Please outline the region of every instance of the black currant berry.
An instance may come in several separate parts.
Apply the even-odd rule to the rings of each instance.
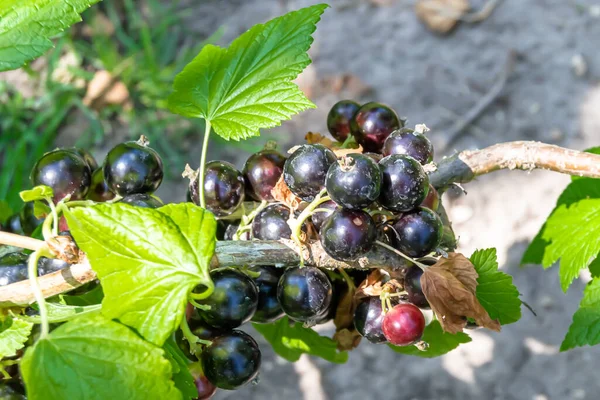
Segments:
[[[361,210],[338,209],[325,221],[321,228],[320,233],[321,243],[325,251],[333,258],[340,261],[354,261],[369,251],[374,245],[377,238],[377,229],[375,223],[369,214]]]
[[[206,299],[196,301],[200,304],[211,306],[209,310],[199,310],[198,313],[205,322],[213,327],[225,329],[232,329],[237,327],[250,320],[256,310],[258,302],[258,289],[250,277],[232,268],[214,270],[210,274],[212,280],[214,284],[214,292]]]
[[[433,160],[434,151],[433,146],[429,140],[424,134],[416,132],[411,129],[403,128],[392,133],[385,141],[382,151],[383,155],[386,156],[397,154],[401,154],[410,156],[414,158],[422,164],[427,164]]]
[[[150,194],[157,190],[161,183],[163,178],[163,164],[161,159],[157,152],[151,148],[136,142],[131,141],[122,143],[112,148],[106,157],[103,168],[104,178],[111,191],[119,195],[124,196],[131,194],[142,193]]]
[[[252,223],[252,235],[254,239],[265,240],[276,240],[284,238],[290,238],[292,231],[287,221],[290,217],[290,210],[286,206],[279,204],[272,204],[260,211],[255,217]]]
[[[225,232],[223,240],[236,240],[235,236],[239,228],[239,222],[241,221],[237,221],[237,223],[228,225]],[[239,238],[239,240],[251,240],[251,231],[247,230],[243,232],[242,232]]]
[[[51,187],[54,193],[53,199],[55,203],[61,200],[67,195],[71,195],[71,200],[83,199],[87,193],[89,189],[91,181],[91,171],[85,160],[79,155],[73,151],[62,149],[57,149],[43,155],[34,166],[31,172],[30,177],[33,186],[44,185]]]
[[[260,367],[261,361],[261,353],[255,340],[251,336],[241,331],[236,330],[213,339],[211,344],[201,354],[200,359],[203,371],[207,379],[214,385],[221,389],[234,390],[253,380],[256,376]]]
[[[199,364],[193,363],[195,364],[190,364],[189,369],[192,376],[193,377],[197,392],[197,397],[194,398],[194,400],[208,400],[213,397],[217,389],[217,387],[210,382],[206,377],[203,372]]]
[[[291,319],[302,322],[314,323],[324,312],[328,310],[332,300],[332,285],[325,273],[315,267],[302,267],[300,268],[290,268],[285,271],[278,283],[277,298],[283,310]]]
[[[402,127],[402,123],[395,112],[387,106],[380,103],[371,102],[362,105],[351,120],[350,125],[352,134],[356,140],[363,148],[365,152],[371,152],[380,153],[384,143],[388,136],[394,131]]]
[[[335,139],[341,142],[345,141],[350,133],[350,122],[352,118],[359,109],[360,105],[354,101],[348,100],[343,100],[336,103],[329,112],[327,118],[327,126],[330,133]]]
[[[332,164],[337,160],[336,156],[331,150],[324,146],[319,144],[313,144],[311,145],[302,145],[289,157],[285,163],[283,172],[284,180],[289,189],[297,196],[306,201],[312,201],[317,194],[324,188],[327,172]]]
[[[29,202],[24,204],[24,205],[20,212],[20,225],[25,235],[30,236],[44,221],[44,217],[38,218],[36,217],[34,211],[34,202]]]
[[[267,201],[274,201],[271,191],[275,186],[283,173],[283,167],[287,158],[276,150],[266,149],[252,155],[246,162],[243,169],[243,173],[246,184],[246,189],[252,198],[258,201],[266,200]]]
[[[379,197],[381,186],[381,172],[377,163],[367,156],[360,154],[350,154],[331,165],[328,171],[326,179],[326,188],[328,194],[334,202],[345,208],[352,209],[360,209],[368,206],[374,202]]]
[[[73,151],[83,158],[88,165],[91,171],[98,169],[98,164],[96,160],[91,153],[87,150],[83,148],[76,147],[72,147],[74,148],[67,149]]]
[[[105,202],[114,199],[115,195],[110,189],[106,183],[104,179],[104,174],[102,168],[98,168],[92,173],[91,184],[89,190],[87,194],[86,199],[91,200],[97,202]]]
[[[248,269],[261,275],[253,279],[258,289],[258,304],[257,309],[250,321],[258,323],[272,323],[285,315],[277,299],[277,286],[282,273],[279,268],[268,266],[256,266]]]
[[[423,270],[417,266],[413,265],[407,269],[404,279],[404,287],[408,295],[408,301],[418,307],[424,309],[429,309],[430,306],[422,290],[421,285],[420,279],[423,273]]]
[[[439,207],[440,201],[439,193],[437,191],[430,183],[428,193],[425,199],[421,204],[421,207],[425,207],[430,209],[434,211],[437,211]]]
[[[0,287],[12,284],[13,283],[28,279],[28,255],[24,253],[16,252],[10,253],[0,257]]]
[[[405,214],[397,221],[393,225],[393,246],[410,257],[422,257],[435,250],[441,241],[443,232],[443,224],[439,216],[433,211],[427,208],[421,207],[417,209]]]
[[[158,208],[164,205],[161,200],[153,196],[146,194],[131,194],[133,195],[128,195],[124,197],[120,202],[134,206],[138,207],[149,208]]]
[[[311,216],[311,220],[315,228],[319,231],[321,227],[324,222],[339,206],[335,202],[330,200],[323,203],[319,205],[317,209],[315,210]]]
[[[384,315],[382,310],[381,299],[378,297],[369,297],[362,300],[357,306],[354,315],[354,325],[356,329],[361,335],[371,342],[376,344],[388,342],[384,335],[382,326]]]
[[[425,326],[425,320],[423,314],[415,305],[408,303],[403,303],[395,306],[385,314],[382,325],[383,331],[385,336],[390,343],[399,346],[405,346],[413,344],[417,342],[421,339]]]
[[[244,200],[245,194],[245,185],[243,175],[237,170],[233,164],[223,161],[210,161],[205,166],[204,191],[205,200],[207,209],[217,216],[225,216],[234,212]],[[200,200],[198,194],[198,177],[190,183],[189,189],[192,201],[197,205],[200,205]]]
[[[54,259],[43,257],[41,257],[38,262],[38,275],[40,276],[55,272],[64,269],[70,265],[68,263],[62,260],[54,258]]]
[[[428,176],[419,162],[410,156],[400,155],[391,155],[382,159],[379,163],[382,174],[382,184],[379,202],[384,208],[397,212],[404,212],[409,211],[420,205],[425,199],[428,193],[429,185],[429,180]]]

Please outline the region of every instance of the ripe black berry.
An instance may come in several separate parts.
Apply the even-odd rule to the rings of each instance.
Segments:
[[[134,206],[138,207],[149,208],[158,208],[164,205],[159,199],[153,196],[146,194],[134,194],[123,197],[120,202]]]
[[[354,326],[361,335],[371,342],[376,344],[388,342],[383,333],[382,324],[384,316],[382,309],[381,301],[379,297],[369,297],[362,300],[357,306],[354,315]]]
[[[163,179],[163,166],[161,158],[156,151],[151,148],[132,141],[119,144],[112,149],[108,154],[105,160],[103,170],[105,180],[110,190],[119,195],[124,196],[131,194],[142,193],[150,194],[157,190]]]
[[[239,221],[240,223],[239,219],[237,222],[233,224],[229,224],[226,229],[224,235],[223,240],[236,240],[235,236],[239,228]],[[239,240],[251,240],[251,231],[247,230],[240,234]]]
[[[259,201],[265,200],[270,201],[274,200],[271,191],[277,183],[283,172],[283,167],[287,158],[277,151],[268,149],[254,154],[246,161],[243,169],[243,173],[246,184],[246,189],[252,198]]]
[[[395,306],[388,312],[385,315],[382,326],[384,334],[388,341],[392,344],[399,346],[405,346],[413,344],[421,339],[425,326],[425,320],[423,314],[415,305],[408,303],[403,303]]]
[[[386,156],[397,154],[401,154],[411,156],[424,165],[432,161],[434,153],[433,146],[429,140],[424,134],[416,132],[411,129],[403,128],[392,133],[385,141],[382,151],[383,155]]]
[[[258,323],[272,323],[285,315],[277,299],[277,286],[282,273],[279,268],[267,266],[256,266],[248,269],[261,275],[253,279],[258,289],[258,304],[257,309],[250,321]]]
[[[190,371],[194,379],[194,383],[196,387],[197,393],[198,393],[194,400],[207,400],[213,397],[217,389],[217,387],[210,382],[206,377],[201,370],[199,371],[193,371],[191,366]]]
[[[437,211],[439,207],[440,201],[439,193],[437,191],[430,183],[428,193],[426,197],[421,204],[421,207],[425,207],[430,209],[434,211]]]
[[[210,161],[205,166],[204,191],[205,200],[207,209],[217,216],[224,216],[233,213],[240,205],[243,201],[245,196],[245,185],[243,175],[237,170],[233,164],[223,161]],[[200,205],[200,200],[198,194],[198,177],[189,185],[191,199],[196,205]]]
[[[311,145],[302,145],[287,159],[284,165],[284,181],[291,191],[297,196],[306,201],[312,201],[317,194],[324,188],[325,184],[326,175],[329,168],[336,160],[336,156],[331,150],[324,146],[319,144],[313,144]]]
[[[91,184],[89,190],[86,197],[89,201],[90,200],[97,202],[105,202],[113,199],[115,195],[110,189],[106,183],[104,179],[104,174],[102,168],[98,168],[92,173]]]
[[[431,210],[420,206],[418,209],[403,215],[400,219],[393,224],[393,246],[407,255],[411,257],[423,257],[436,249],[442,239],[443,229],[443,224],[439,216]]]
[[[387,137],[394,131],[403,126],[394,110],[383,104],[374,102],[363,104],[351,120],[350,125],[352,134],[360,145],[361,144],[365,152],[380,152]]]
[[[373,246],[377,238],[377,231],[375,223],[368,213],[360,210],[338,209],[325,221],[320,230],[321,242],[324,249],[332,258],[342,261],[354,261],[369,251]]]
[[[374,202],[379,197],[381,186],[381,172],[376,162],[369,157],[361,154],[351,154],[332,164],[328,171],[326,179],[326,186],[327,192],[334,202],[345,208],[352,209],[360,209],[368,206]]]
[[[38,275],[40,276],[55,272],[64,269],[70,265],[68,263],[62,260],[58,259],[54,259],[43,257],[41,257],[38,262]]]
[[[61,149],[57,149],[43,155],[34,166],[31,172],[30,178],[33,185],[45,185],[51,187],[54,193],[53,202],[61,201],[65,196],[70,195],[72,200],[85,198],[91,182],[91,171],[88,165],[83,158],[73,151]]]
[[[329,307],[332,300],[332,285],[325,273],[315,267],[303,267],[299,268],[290,268],[285,271],[278,283],[277,298],[283,310],[291,319],[302,322],[314,323]]]
[[[28,255],[18,252],[10,253],[0,257],[0,287],[4,286],[27,279],[28,279],[27,263],[28,259]]]
[[[272,204],[260,211],[255,217],[252,223],[252,235],[254,239],[265,240],[277,240],[283,238],[290,238],[292,232],[290,227],[287,223],[287,221],[290,217],[290,210],[286,206],[279,204]]]
[[[321,227],[324,222],[338,207],[338,206],[335,202],[330,200],[320,204],[313,214],[311,216],[311,220],[315,228],[319,231]]]
[[[214,284],[214,292],[206,299],[197,301],[198,303],[210,306],[210,310],[199,310],[199,315],[207,323],[215,328],[231,329],[235,328],[250,320],[256,310],[258,302],[258,289],[250,277],[232,268],[214,270],[210,274],[212,280]]]
[[[392,211],[401,212],[409,211],[421,204],[428,194],[429,182],[428,176],[419,162],[410,156],[400,155],[391,155],[382,159],[379,163],[382,174],[382,184],[379,202],[383,207]]]
[[[422,290],[421,285],[420,279],[423,273],[423,270],[417,266],[413,265],[407,269],[404,280],[404,287],[408,294],[408,301],[418,307],[424,309],[429,309],[430,306]]]
[[[327,118],[327,126],[330,133],[335,139],[341,142],[345,141],[350,133],[350,122],[355,113],[359,110],[360,106],[358,103],[350,100],[343,100],[336,103],[329,112]]]
[[[222,389],[234,390],[246,384],[255,378],[258,372],[261,362],[261,353],[255,340],[251,336],[241,331],[236,330],[218,337],[212,340],[212,344],[205,349],[201,354],[200,359],[203,371],[207,379],[214,385]]]
[[[24,205],[20,212],[20,225],[24,233],[29,236],[43,223],[44,219],[43,217],[39,218],[36,217],[34,211],[34,202],[29,202],[24,204]]]

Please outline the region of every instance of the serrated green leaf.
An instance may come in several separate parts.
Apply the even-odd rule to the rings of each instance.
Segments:
[[[81,249],[85,251],[92,267],[97,273],[103,286],[104,294],[102,313],[109,318],[117,318],[123,323],[134,328],[147,340],[160,346],[178,326],[184,314],[188,295],[195,286],[206,281],[208,267],[214,247],[216,225],[212,214],[190,204],[185,207],[194,208],[200,211],[191,211],[196,217],[199,236],[194,243],[190,242],[171,218],[159,210],[129,206],[125,204],[117,203],[74,208],[66,214],[71,233]]]
[[[303,327],[301,323],[296,322],[290,325],[289,318],[285,317],[275,322],[268,324],[253,324],[254,328],[265,337],[278,355],[289,361],[293,362],[297,361],[300,357],[304,353],[320,357],[330,362],[341,364],[346,362],[348,358],[347,352],[341,352],[337,351],[337,343],[328,337],[322,336],[312,329]]]
[[[100,304],[85,306],[78,306],[66,305],[48,302],[46,306],[48,313],[48,322],[53,323],[58,323],[67,321],[76,317],[88,314],[93,314],[100,313],[101,309],[101,305]],[[27,316],[26,315],[19,317],[28,322],[39,324],[41,322],[41,317],[37,316]],[[37,310],[38,309],[37,304],[32,306]]]
[[[451,334],[444,332],[439,322],[434,320],[425,328],[422,339],[430,346],[424,351],[419,350],[416,346],[399,346],[387,345],[398,353],[426,358],[434,358],[445,354],[455,349],[461,344],[470,342],[471,340],[470,336],[464,333]]]
[[[49,197],[53,197],[53,190],[49,187],[44,185],[40,185],[33,188],[33,189],[21,191],[19,194],[21,198],[24,202],[30,202],[38,200],[43,200]]]
[[[588,345],[592,346],[600,343],[600,279],[593,279],[587,286],[584,291],[584,295],[579,308],[575,313],[573,317],[573,321],[565,338],[561,345],[560,351],[564,351],[576,347]]]
[[[238,140],[259,135],[259,129],[274,127],[298,112],[315,107],[292,81],[311,61],[307,53],[313,40],[311,36],[321,15],[328,6],[321,4],[294,11],[263,24],[256,25],[233,41],[227,49],[208,44],[174,79],[174,91],[169,98],[169,107],[172,112],[188,117],[203,118],[211,123],[216,133],[226,139]]]
[[[551,242],[546,249],[543,260],[543,265],[547,267],[561,259],[559,272],[562,290],[566,291],[572,282],[579,274],[580,270],[589,266],[600,251],[600,237],[598,233],[600,229],[600,199],[586,199],[573,204],[569,207],[562,205],[557,209],[547,221],[543,239]]]
[[[511,276],[498,270],[498,265],[496,252],[495,248],[475,251],[470,258],[478,274],[476,293],[477,298],[481,304],[487,311],[491,319],[496,319],[503,325],[509,324],[518,321],[521,317],[521,301],[519,298],[519,292],[514,284]]]
[[[0,360],[6,357],[13,357],[19,349],[23,348],[25,343],[28,339],[32,329],[33,325],[32,323],[25,321],[19,318],[15,318],[8,316],[2,321],[0,321]]]
[[[147,400],[182,399],[182,395],[171,380],[172,368],[162,349],[142,339],[124,325],[108,320],[100,315],[77,318],[55,329],[48,337],[41,339],[32,347],[26,351],[21,364],[21,372],[26,385],[28,400],[56,400],[75,399],[98,400],[112,399]]]
[[[593,153],[591,154],[596,154],[600,155],[600,146],[596,147],[594,147],[584,150],[584,152]],[[571,178],[572,181],[578,180],[584,178],[574,175],[572,175]]]
[[[188,367],[190,362],[182,352],[180,348],[177,345],[172,335],[165,343],[163,347],[167,359],[171,362],[173,373],[173,380],[176,386],[182,394],[183,399],[196,399],[198,396],[198,390],[194,383],[194,379]]]
[[[581,178],[570,183],[561,194],[558,199],[555,207],[548,218],[550,218],[560,205],[569,206],[583,199],[592,198],[600,198],[600,180],[589,178]],[[550,243],[542,238],[547,224],[544,224],[527,249],[522,258],[521,264],[542,264],[546,249]]]
[[[38,57],[53,46],[50,38],[60,33],[76,22],[81,21],[80,13],[100,0],[1,0],[0,5],[0,71],[15,69]]]

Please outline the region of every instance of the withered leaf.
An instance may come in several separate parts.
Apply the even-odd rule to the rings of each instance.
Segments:
[[[362,337],[355,328],[348,329],[344,328],[345,329],[337,330],[332,339],[337,343],[337,349],[341,351],[348,351],[352,350],[358,346],[362,338]]]
[[[351,350],[355,348],[359,344],[361,337],[354,327],[354,312],[356,307],[355,296],[356,288],[348,286],[342,295],[336,309],[334,321],[336,328],[336,332],[333,338],[338,344],[338,350],[342,351]]]
[[[367,277],[359,286],[354,294],[355,302],[358,302],[360,299],[373,296],[377,296],[381,295],[384,284],[387,278],[382,271],[378,269],[374,269]]]
[[[472,318],[480,326],[500,332],[500,323],[496,320],[492,320],[487,312],[477,299],[476,294],[477,281],[478,275],[471,261],[461,254],[455,253],[449,253],[447,258],[442,258],[434,265],[426,269],[421,278],[421,284],[423,292],[432,309],[436,315],[444,331],[455,334],[463,330],[467,322],[466,318]]]
[[[324,136],[319,133],[312,132],[308,132],[305,136],[305,140],[306,140],[308,144],[321,144],[331,149],[335,147],[336,143],[332,140]]]
[[[287,206],[293,211],[297,210],[301,202],[301,199],[295,196],[290,190],[286,184],[284,180],[282,175],[275,186],[271,191],[271,195],[272,195],[275,201],[279,201]]]

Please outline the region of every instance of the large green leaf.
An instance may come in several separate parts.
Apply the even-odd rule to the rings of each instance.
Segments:
[[[81,21],[80,13],[100,0],[0,0],[0,71],[15,69],[41,55],[53,46],[50,38],[60,33],[76,22]]]
[[[27,341],[32,329],[33,324],[29,322],[20,319],[8,316],[2,321],[0,321],[0,360],[6,357],[11,357],[15,355],[17,350],[23,348],[26,341]]]
[[[261,25],[256,25],[233,41],[227,49],[212,45],[205,45],[201,51],[174,80],[174,91],[169,98],[169,107],[172,112],[189,117],[203,118],[211,123],[216,133],[226,139],[238,140],[259,135],[259,129],[273,127],[297,113],[315,107],[292,81],[311,61],[307,53],[313,40],[311,36],[321,15],[328,6],[323,4],[291,12]]]
[[[503,325],[512,323],[518,321],[521,317],[521,301],[519,298],[519,292],[514,284],[511,276],[498,270],[498,264],[495,248],[475,251],[470,258],[478,274],[476,293],[477,298],[492,319],[497,319]]]
[[[287,317],[285,317],[275,322],[268,324],[253,324],[254,328],[265,337],[278,355],[289,361],[294,362],[298,360],[302,354],[306,353],[312,355],[317,356],[334,363],[345,363],[348,358],[347,352],[341,352],[337,351],[337,343],[330,338],[322,336],[312,329],[303,327],[301,323],[296,322],[291,324]]]
[[[579,308],[575,313],[573,317],[573,321],[565,338],[561,346],[561,352],[575,347],[588,345],[592,346],[600,343],[600,279],[593,279],[588,285],[584,291],[584,295]]]
[[[558,208],[547,221],[543,236],[544,240],[551,242],[546,249],[543,260],[543,265],[547,267],[561,259],[559,272],[562,290],[566,291],[574,279],[578,276],[581,269],[588,267],[597,256],[600,251],[600,212],[600,199],[585,199],[569,206],[563,205]]]
[[[198,390],[194,383],[194,379],[189,369],[190,362],[177,345],[172,334],[171,336],[165,343],[163,347],[166,356],[171,363],[173,371],[173,381],[182,394],[184,399],[194,399],[198,397]]]
[[[142,339],[124,325],[108,320],[100,315],[77,318],[61,326],[27,350],[21,364],[21,371],[27,390],[28,400],[56,400],[75,399],[98,400],[113,399],[144,400],[182,399],[181,394],[171,379],[172,370],[170,362],[164,357],[162,349]]]
[[[179,324],[184,314],[188,294],[198,284],[207,282],[209,263],[214,251],[216,225],[213,215],[189,203],[179,205],[172,210],[174,214],[185,213],[190,214],[189,225],[181,225],[184,231],[193,224],[198,233],[194,240],[189,239],[168,215],[158,210],[136,207],[118,203],[114,204],[101,204],[90,207],[78,207],[66,213],[71,232],[81,249],[85,251],[92,267],[97,273],[103,285],[104,293],[102,313],[110,318],[118,318],[121,322],[134,328],[147,340],[160,346]]]
[[[434,358],[445,354],[457,348],[460,344],[470,342],[471,340],[470,336],[464,333],[451,334],[443,331],[442,327],[438,321],[434,320],[425,328],[423,335],[422,340],[428,344],[427,350],[421,351],[415,346],[397,346],[389,345],[394,351],[399,353],[426,358]]]

